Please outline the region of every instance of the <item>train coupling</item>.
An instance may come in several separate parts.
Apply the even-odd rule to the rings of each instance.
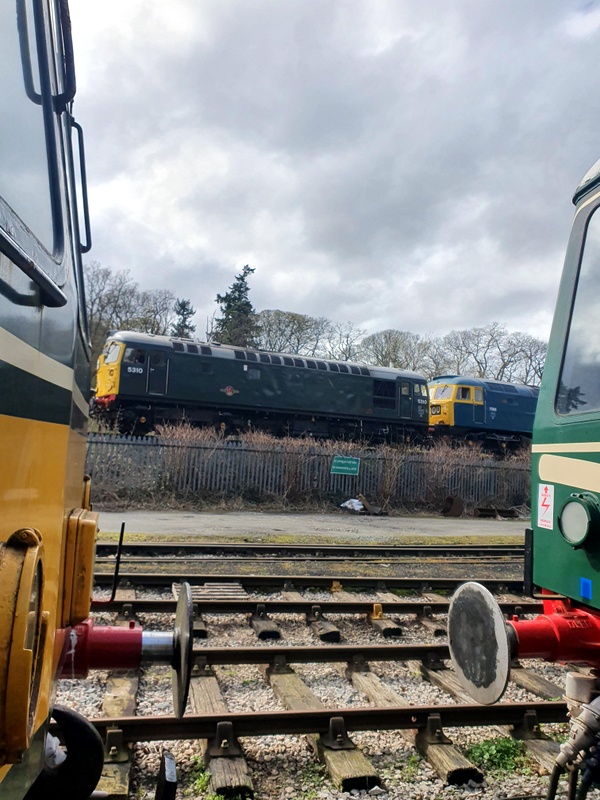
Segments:
[[[452,599],[449,610],[448,630],[451,659],[459,681],[472,698],[481,704],[492,704],[500,699],[508,683],[512,659],[520,658],[537,658],[554,662],[570,662],[583,663],[596,668],[600,668],[600,615],[572,605],[565,597],[545,600],[545,613],[531,620],[523,620],[515,617],[507,621],[494,598],[486,588],[474,582],[468,582],[459,587]]]
[[[173,631],[148,631],[132,620],[128,627],[96,625],[90,618],[71,629],[68,646],[61,673],[62,678],[86,678],[90,670],[137,669],[146,664],[157,663],[170,664],[172,671],[173,700],[175,713],[179,716],[183,715],[187,702],[192,664],[193,624],[193,613],[191,589],[189,583],[181,583]]]

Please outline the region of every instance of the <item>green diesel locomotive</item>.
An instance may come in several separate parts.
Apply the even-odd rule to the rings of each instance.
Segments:
[[[427,434],[429,409],[426,378],[414,372],[314,358],[131,332],[119,332],[110,334],[99,360],[93,412],[124,432],[146,433],[160,423],[171,423],[184,420],[228,433],[259,429],[273,434],[330,438],[370,439],[374,441],[411,442],[423,439]]]
[[[529,593],[544,600],[544,614],[534,619],[517,619],[506,622],[494,598],[480,585],[467,582],[456,592],[450,608],[449,637],[454,667],[465,688],[478,702],[493,703],[501,697],[509,681],[511,664],[515,658],[541,658],[551,661],[588,665],[589,671],[576,670],[567,674],[565,694],[572,720],[569,739],[561,745],[546,798],[555,798],[561,773],[569,772],[569,796],[584,800],[591,786],[600,784],[600,596],[600,335],[596,335],[596,309],[600,310],[600,161],[581,182],[574,196],[576,211],[567,252],[534,425],[532,449],[532,520],[526,535],[525,587]]]

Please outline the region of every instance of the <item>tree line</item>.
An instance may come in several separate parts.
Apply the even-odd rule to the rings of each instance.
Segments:
[[[95,261],[84,266],[86,286],[86,305],[89,331],[92,349],[92,364],[95,365],[110,330],[126,330],[181,337],[191,337],[194,333],[197,327],[191,323],[195,310],[188,299],[179,299],[171,290],[140,290],[139,286],[132,278],[128,270],[114,271]]]
[[[249,296],[249,279],[255,270],[246,265],[224,294],[217,294],[216,303],[219,309],[207,323],[206,340],[242,347],[255,347],[264,350],[413,370],[429,378],[446,373],[536,385],[540,383],[547,350],[546,342],[526,333],[509,331],[506,326],[498,322],[463,330],[454,330],[443,336],[422,335],[399,329],[388,329],[371,334],[349,322],[341,322],[277,309],[255,310]],[[191,321],[195,312],[189,300],[179,299],[169,290],[141,291],[127,271],[115,272],[93,261],[86,269],[88,317],[94,359],[99,355],[109,329],[132,330],[183,337],[191,337],[196,329]]]

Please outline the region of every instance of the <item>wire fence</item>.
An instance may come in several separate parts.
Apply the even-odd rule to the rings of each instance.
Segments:
[[[273,499],[289,502],[344,500],[361,494],[384,507],[403,506],[438,508],[448,496],[457,496],[468,506],[512,507],[529,505],[530,489],[529,467],[524,464],[487,458],[465,458],[457,451],[406,451],[389,448],[373,449],[356,447],[350,455],[360,459],[358,475],[331,474],[332,449],[309,444],[302,446],[272,445],[267,448],[227,441],[192,445],[158,437],[131,437],[91,433],[88,438],[87,471],[92,476],[95,497],[154,496],[161,493],[200,498],[236,496],[258,500]]]

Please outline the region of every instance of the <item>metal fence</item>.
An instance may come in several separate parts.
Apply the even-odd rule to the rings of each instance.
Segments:
[[[276,498],[293,501],[324,499],[344,500],[362,494],[373,502],[412,506],[439,506],[448,495],[459,496],[466,505],[507,507],[529,505],[530,486],[528,466],[489,459],[482,460],[440,459],[434,451],[420,453],[386,450],[353,450],[352,455],[361,459],[358,476],[330,474],[333,452],[316,444],[290,449],[284,445],[263,449],[235,442],[190,445],[155,437],[129,437],[91,433],[88,438],[87,471],[92,477],[95,496],[129,497],[133,495],[168,493],[203,497],[236,495],[254,499]]]

